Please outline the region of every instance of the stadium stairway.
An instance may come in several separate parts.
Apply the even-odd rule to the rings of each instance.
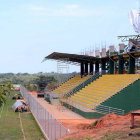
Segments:
[[[90,77],[91,79],[91,75],[88,75],[82,78],[81,79],[81,75],[77,75],[73,77],[66,82],[62,84],[54,90],[52,91],[54,94],[58,94],[61,93],[59,94],[64,95],[68,93],[73,89],[84,82],[85,81],[89,79]]]
[[[112,97],[116,94],[121,91],[125,88],[127,87],[139,79],[140,79],[140,74],[118,74],[114,75],[104,75],[98,79],[89,84],[84,88],[83,88],[70,97],[69,97],[68,101],[76,103],[82,106],[93,110],[96,107],[104,103],[104,102]]]

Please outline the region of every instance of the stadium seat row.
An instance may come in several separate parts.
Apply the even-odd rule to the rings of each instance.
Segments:
[[[71,100],[77,103],[92,109],[96,106],[103,102],[118,92],[132,83],[140,78],[140,74],[117,74],[115,75],[104,75],[95,81],[91,83],[87,86],[76,93],[69,98],[69,100]]]
[[[68,93],[73,89],[85,81],[91,77],[91,75],[87,75],[86,77],[81,78],[81,76],[79,75],[77,75],[75,76],[67,81],[67,82],[64,83],[54,90],[53,89],[53,93],[58,94],[67,94]]]

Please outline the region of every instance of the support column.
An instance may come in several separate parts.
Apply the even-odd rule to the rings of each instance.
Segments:
[[[81,62],[81,71],[80,69],[81,73],[81,76],[85,75],[84,74],[84,64],[85,63]]]
[[[133,54],[129,55],[129,74],[135,74],[135,59]]]
[[[119,55],[119,66],[118,70],[120,70],[118,72],[119,74],[123,74],[124,64],[124,59],[122,55]]]
[[[85,73],[88,74],[88,63],[86,61],[85,66]]]
[[[109,70],[110,74],[114,74],[114,62],[112,58],[109,60]]]
[[[95,62],[95,73],[99,72],[99,62]]]
[[[91,61],[90,66],[90,74],[93,75],[93,63]]]
[[[102,73],[105,74],[106,66],[106,59],[102,59],[101,63]]]

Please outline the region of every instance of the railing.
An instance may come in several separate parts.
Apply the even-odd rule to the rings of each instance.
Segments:
[[[97,111],[105,114],[109,114],[113,112],[118,115],[124,115],[124,110],[120,109],[107,106],[106,106],[99,104],[97,105],[95,106],[97,107],[93,107],[95,111]],[[127,84],[126,83],[130,82],[134,82],[135,80],[139,79],[139,74],[137,74],[135,75],[124,82],[120,83],[118,87],[113,90],[113,94],[115,91],[120,91],[122,88],[123,87]],[[92,76],[92,77],[88,79],[88,80],[84,82],[77,87],[75,87],[79,89],[72,89],[74,90],[70,92],[71,95],[75,93],[77,91],[83,88],[87,85],[86,82],[88,83],[87,81],[91,81],[89,83],[91,83],[94,76]],[[102,73],[99,74],[102,75]],[[99,76],[95,77],[98,78],[98,77]],[[109,97],[110,98],[113,96]],[[97,74],[98,76],[98,73]],[[81,105],[80,106],[81,108]]]
[[[63,96],[68,97],[72,95],[86,86],[98,78],[102,75],[102,72],[99,72],[97,73],[82,83],[73,89],[68,93],[65,95]]]
[[[107,113],[108,114],[112,112],[113,112],[118,115],[124,115],[124,110],[116,108],[106,106],[99,104],[101,105],[96,106],[95,109],[96,110],[98,111],[106,114]],[[113,90],[113,93],[116,93],[112,95],[114,95],[119,92],[122,88],[125,88],[123,87],[127,84],[125,83],[131,82],[131,85],[134,81],[135,83],[135,80],[139,79],[139,74],[137,74],[135,75],[124,82],[120,83],[118,87]],[[112,98],[112,97],[111,95],[108,99]]]
[[[79,109],[85,112],[90,112],[90,109],[85,106],[82,105],[80,104],[77,104],[76,102],[70,100],[67,100],[67,101],[66,100],[62,100],[63,103],[69,104],[70,106],[72,106],[72,107],[70,107],[70,109],[72,109],[72,107],[78,108],[77,109]],[[69,107],[68,108],[69,108]]]
[[[109,114],[113,112],[118,115],[124,115],[124,110],[112,107],[101,105],[99,105],[95,107],[94,106],[94,110],[101,113],[105,114]]]
[[[128,79],[124,82],[122,82],[119,84],[120,85],[116,87],[113,91],[113,93],[117,92],[116,93],[122,89],[123,88],[125,88],[123,87],[127,84],[126,83],[130,82],[131,85],[134,81],[135,83],[135,79],[136,81],[138,77],[138,80],[140,76],[138,75],[140,74],[135,74],[135,75]]]
[[[47,88],[46,86],[45,92],[48,91],[53,93],[53,90],[54,90],[60,86],[62,84],[63,84],[69,80],[73,77],[77,75],[79,75],[79,73],[76,73],[72,74],[57,74],[53,77],[57,80],[55,81],[58,81],[56,87],[54,89],[47,89]]]
[[[79,73],[74,74],[76,73],[72,74],[74,73],[70,74],[59,74],[55,75],[55,78],[58,82],[58,86],[59,86],[64,83],[66,82],[73,77],[79,74]]]
[[[98,112],[101,113],[105,114],[109,114],[113,112],[118,115],[124,115],[124,110],[112,107],[106,106],[100,104],[96,104],[96,106],[93,106],[93,110]],[[73,94],[79,90],[83,88],[94,80],[98,78],[103,74],[105,74],[105,72],[99,72],[101,73],[97,73],[87,80],[75,88],[66,95],[68,96],[72,95]],[[85,106],[81,105],[82,104],[78,105],[79,104],[72,102],[74,101],[69,101],[70,104],[77,108],[81,110],[88,111],[89,113],[89,109]],[[70,95],[68,95],[69,93]]]
[[[94,111],[104,114],[109,114],[113,112],[118,115],[124,115],[124,110],[117,108],[107,106],[101,105],[93,106],[93,109],[91,109],[87,107],[86,106],[90,105],[88,104],[84,106],[85,105],[82,105],[70,100],[66,101],[63,102],[66,103],[67,103],[78,109],[79,109],[85,112],[90,112]],[[91,103],[90,106],[92,106]]]
[[[54,118],[52,116],[47,110],[47,109],[42,106],[33,96],[34,95],[29,94],[29,92],[22,86],[20,86],[20,91],[23,96],[28,104],[31,111],[37,122],[46,138],[49,140],[55,140],[60,138],[69,134],[68,128],[67,130],[61,123],[60,123]]]

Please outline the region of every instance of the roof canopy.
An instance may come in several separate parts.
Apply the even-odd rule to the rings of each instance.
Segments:
[[[98,60],[100,58],[98,58],[91,56],[82,55],[74,54],[63,53],[53,52],[53,53],[45,57],[45,61],[47,59],[52,59],[60,61],[70,61],[74,63],[89,62],[87,63],[91,62],[94,62]]]
[[[47,60],[51,59],[54,60],[66,62],[76,64],[78,64],[82,62],[85,63],[85,62],[90,63],[90,62],[95,63],[96,61],[101,62],[102,58],[103,59],[109,60],[110,58],[112,59],[116,59],[117,56],[117,60],[119,55],[119,54],[115,54],[113,55],[100,58],[95,58],[97,57],[83,55],[73,54],[63,53],[53,52],[53,53],[45,57],[44,61]],[[128,56],[133,54],[135,58],[136,58],[140,57],[140,52],[137,52],[133,51],[135,52],[130,52],[121,54],[121,55],[125,56],[123,55],[128,55]]]

